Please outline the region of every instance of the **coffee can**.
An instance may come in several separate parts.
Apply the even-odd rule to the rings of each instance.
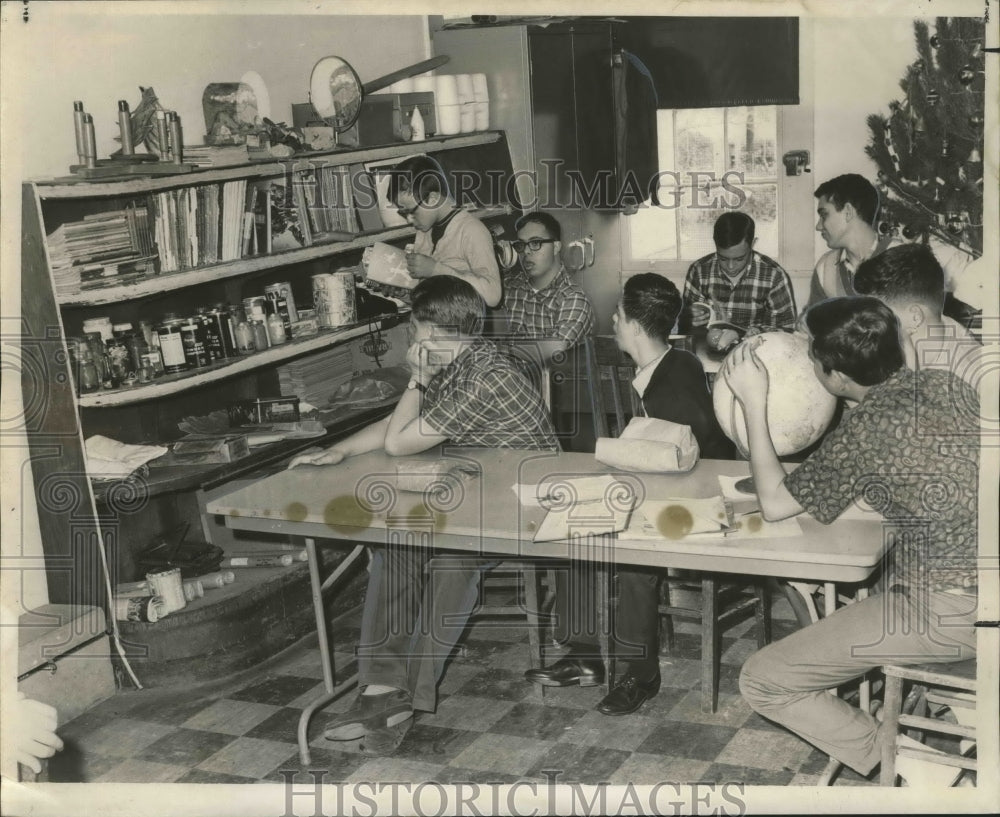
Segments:
[[[312,275],[314,301],[317,323],[320,327],[333,328],[348,325],[356,321],[356,312],[354,278],[352,272],[338,272]]]
[[[156,333],[159,339],[159,346],[164,372],[169,373],[182,372],[190,367],[185,354],[181,330],[182,321],[176,318],[166,320],[157,327]]]
[[[217,310],[207,310],[203,312],[199,310],[198,318],[203,328],[205,348],[209,361],[217,361],[227,358],[224,328],[220,320],[220,316]]]
[[[291,322],[298,322],[298,317],[297,310],[291,286],[289,282],[279,282],[265,287],[264,291],[266,297],[275,300],[282,298],[286,301],[289,320]]]
[[[192,317],[183,321],[181,325],[181,336],[185,358],[189,367],[193,368],[205,366],[209,361],[208,354],[206,349],[204,328],[200,320]]]

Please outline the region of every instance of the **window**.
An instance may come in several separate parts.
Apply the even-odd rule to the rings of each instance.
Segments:
[[[728,208],[746,212],[756,220],[757,251],[777,258],[780,244],[778,209],[780,159],[776,106],[703,109],[658,110],[659,206],[650,205],[624,220],[625,258],[629,269],[670,268],[670,261],[690,262],[715,251],[711,230],[717,217]]]

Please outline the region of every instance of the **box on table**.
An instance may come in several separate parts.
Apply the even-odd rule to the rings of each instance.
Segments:
[[[299,398],[294,396],[273,398],[258,398],[239,401],[229,405],[228,412],[230,425],[236,427],[246,425],[259,425],[280,422],[294,422],[300,420]]]
[[[200,464],[209,463],[224,463],[233,462],[250,454],[249,445],[245,435],[228,436],[224,439],[184,440],[176,442],[172,445],[172,452],[174,456],[187,462]]]

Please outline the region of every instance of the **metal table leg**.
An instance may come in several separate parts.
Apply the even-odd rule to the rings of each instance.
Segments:
[[[324,586],[321,580],[315,539],[306,537],[305,542],[309,567],[311,591],[323,672],[325,692],[306,707],[301,713],[298,726],[298,745],[301,764],[308,765],[311,761],[308,740],[308,727],[313,713],[357,683],[357,673],[335,687],[331,653],[329,645],[322,591]],[[345,572],[347,567],[354,563],[364,550],[364,546],[358,545],[337,567],[325,586],[329,586],[333,581]]]

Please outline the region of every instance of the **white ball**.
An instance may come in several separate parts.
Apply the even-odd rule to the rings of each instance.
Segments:
[[[836,400],[815,377],[812,361],[808,357],[808,338],[799,333],[771,332],[762,335],[755,352],[768,372],[769,384],[767,403],[768,426],[777,454],[783,456],[803,450],[819,439],[830,423],[836,408]],[[725,378],[723,366],[716,377],[713,389],[714,409],[722,430],[735,443],[744,459],[749,457],[746,423],[742,407],[735,398]]]

